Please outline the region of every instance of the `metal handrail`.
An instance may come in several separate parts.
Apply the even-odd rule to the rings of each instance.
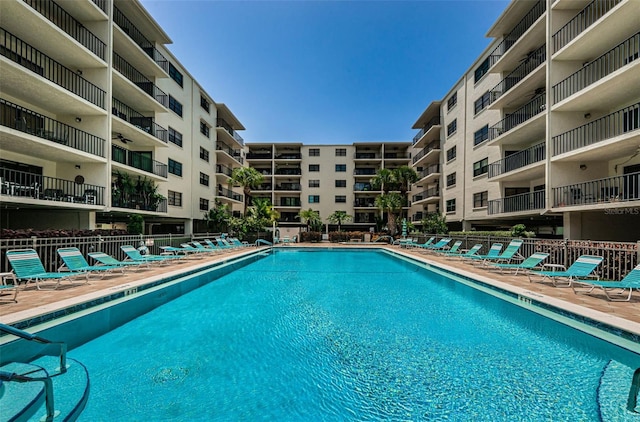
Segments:
[[[273,157],[272,153],[271,152],[263,153],[252,152],[248,152],[246,156],[247,159],[272,159]]]
[[[105,95],[104,91],[81,76],[14,35],[0,27],[0,54],[29,70],[48,80],[70,92],[104,109]]]
[[[434,188],[430,188],[422,192],[412,196],[412,202],[417,202],[421,200],[433,197],[439,196],[440,193],[439,188],[435,187]]]
[[[220,185],[218,185],[217,192],[218,192],[218,196],[222,196],[241,202],[243,201],[243,195],[237,193],[229,189],[225,188]]]
[[[113,54],[113,68],[123,75],[151,97],[166,108],[169,104],[169,96],[133,66],[120,56],[114,51]]]
[[[226,143],[219,141],[217,142],[216,143],[216,150],[225,152],[235,160],[241,164],[243,164],[243,159],[241,156],[241,150],[239,149],[234,149],[229,146]]]
[[[554,48],[554,53],[558,51],[566,45],[612,9],[623,0],[595,0],[590,3],[573,18],[561,28],[552,36]]]
[[[604,178],[552,188],[553,202],[553,207],[558,207],[582,205],[589,205],[598,203],[621,202],[640,201],[640,172]]]
[[[537,96],[532,100],[515,111],[509,114],[503,119],[489,128],[488,138],[491,140],[495,139],[505,133],[529,120],[535,116],[543,112],[546,108],[545,97],[544,93]]]
[[[488,201],[488,206],[487,210],[489,215],[504,213],[528,211],[544,209],[545,205],[545,190],[540,190],[501,198]]]
[[[513,28],[509,34],[505,35],[502,42],[494,49],[490,55],[490,66],[493,66],[524,34],[542,15],[546,10],[546,0],[538,0],[538,1]]]
[[[427,133],[433,126],[440,125],[441,121],[440,116],[435,116],[427,122],[423,128],[414,136],[413,140],[413,144],[417,143],[425,133]]]
[[[112,145],[112,160],[119,163],[163,177],[167,177],[168,171],[168,165],[152,159],[147,156],[142,154],[139,152],[125,149],[116,145]]]
[[[116,24],[153,60],[166,72],[168,73],[169,69],[169,64],[167,59],[155,48],[154,44],[145,37],[118,8],[114,6],[113,11],[113,19]]]
[[[489,164],[488,179],[502,174],[510,172],[529,165],[544,160],[546,156],[545,151],[546,149],[545,142],[542,142],[526,149],[510,155],[500,160]]]
[[[222,174],[226,175],[230,177],[232,176],[233,170],[227,166],[225,166],[221,164],[216,164],[216,173],[218,174]]]
[[[414,164],[427,154],[434,150],[438,150],[442,147],[440,147],[440,142],[441,141],[437,140],[432,142],[424,148],[418,153],[413,157],[413,164]]]
[[[353,175],[375,175],[377,170],[376,169],[366,168],[356,168],[355,167]]]
[[[107,13],[107,7],[108,3],[107,0],[92,0],[94,4],[96,4],[103,12]]]
[[[153,117],[149,117],[145,116],[114,97],[112,100],[112,114],[128,122],[147,133],[168,144],[168,131],[164,128],[156,123]]]
[[[632,36],[615,47],[594,60],[590,62],[574,73],[560,82],[553,86],[553,96],[555,104],[565,99],[623,67],[640,57],[640,32]]]
[[[231,125],[227,123],[224,119],[220,118],[216,118],[216,127],[219,127],[224,129],[237,141],[242,145],[244,145],[244,141],[242,137],[233,129]]]
[[[419,173],[418,174],[418,180],[419,180],[428,176],[435,173],[440,173],[440,165],[438,164],[431,164],[425,169]]]
[[[578,149],[608,139],[633,131],[637,131],[640,127],[640,102],[636,104],[626,107],[588,123],[553,137],[553,156]]]
[[[5,126],[44,139],[101,157],[106,156],[104,151],[106,141],[101,138],[40,114],[28,109],[0,98],[0,125]]]
[[[493,103],[537,68],[546,61],[546,44],[543,45],[527,55],[524,61],[511,72],[501,81],[496,86],[490,90],[490,102]]]

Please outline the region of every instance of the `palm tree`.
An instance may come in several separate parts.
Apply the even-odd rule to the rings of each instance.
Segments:
[[[385,194],[389,192],[394,186],[395,181],[391,170],[384,168],[382,168],[377,171],[375,176],[369,180],[373,188],[377,190],[381,189]]]
[[[319,214],[319,211],[315,211],[310,208],[307,210],[302,210],[298,215],[302,222],[306,223],[308,232],[311,230],[316,231],[320,231],[314,229],[321,229],[322,221]]]
[[[250,167],[239,167],[233,169],[231,177],[229,181],[230,185],[240,186],[243,188],[244,198],[244,207],[243,212],[246,216],[247,209],[249,202],[251,190],[257,188],[262,183],[264,179],[263,175],[254,168]]]
[[[392,176],[402,196],[406,198],[408,192],[410,188],[411,184],[416,183],[419,177],[415,170],[407,165],[404,165],[399,167],[392,170]]]
[[[394,192],[390,193],[384,194],[376,197],[375,204],[382,212],[386,212],[389,231],[391,236],[395,235],[397,231],[396,217],[399,211],[401,211],[403,204],[403,197],[399,193]]]
[[[353,216],[349,215],[344,211],[335,211],[335,212],[328,216],[327,219],[330,222],[338,225],[338,231],[341,231],[341,224],[344,222],[351,221],[352,217]]]

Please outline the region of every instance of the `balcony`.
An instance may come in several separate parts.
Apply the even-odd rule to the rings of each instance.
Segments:
[[[34,199],[40,201],[54,201],[68,203],[96,205],[104,205],[104,187],[82,183],[79,184],[72,180],[67,180],[30,173],[0,168],[0,186],[2,195],[11,196],[11,200]]]
[[[127,150],[116,145],[112,145],[112,160],[115,162],[165,178],[167,177],[167,169],[169,167],[165,164],[154,160],[147,155],[139,152]]]
[[[54,144],[63,145],[84,152],[101,157],[105,157],[105,140],[25,108],[0,98],[0,125],[50,141]],[[3,145],[3,149],[7,150],[11,149]]]
[[[488,201],[488,207],[487,211],[489,215],[509,213],[518,213],[529,212],[544,209],[545,207],[545,190],[540,190],[506,197]]]
[[[353,188],[355,192],[370,191],[374,191],[373,187],[372,187],[371,183],[367,183],[359,182],[354,184],[354,188]]]
[[[385,152],[383,156],[384,160],[406,160],[410,158],[411,158],[409,153],[397,152]]]
[[[237,193],[229,189],[225,188],[224,188],[220,185],[218,185],[217,196],[226,198],[239,202],[243,202],[243,195]]]
[[[53,1],[45,2],[38,0],[22,0],[59,28],[77,41],[104,61],[105,59],[105,45],[100,39],[74,18],[61,7]]]
[[[637,68],[640,61],[636,61],[640,55],[640,33],[637,33],[614,48],[584,66],[567,78],[553,86],[553,96],[554,106],[562,102],[566,103],[561,107],[557,107],[558,110],[567,111],[590,109],[595,102],[599,108],[605,109],[614,105],[613,101],[623,101],[628,98],[633,98],[637,93],[629,87],[640,86],[640,72]],[[594,86],[588,95],[582,95],[575,101],[563,101],[592,85]],[[596,83],[621,69],[629,69],[628,78],[618,74],[618,78],[608,78],[602,83]],[[630,70],[635,67],[635,72]]]
[[[220,151],[225,153],[238,163],[243,164],[243,159],[241,155],[241,150],[239,149],[234,149],[222,142],[218,141],[217,143],[216,141],[216,151]]]
[[[156,124],[153,117],[147,117],[115,98],[112,98],[112,114],[121,119],[128,122],[135,127],[165,143],[168,143],[168,131],[160,125]]]
[[[553,198],[553,207],[579,206],[603,204],[607,206],[636,201],[640,201],[640,172],[623,175],[610,177],[594,180],[553,188],[552,192]]]
[[[276,153],[275,155],[275,159],[278,160],[300,160],[302,157],[301,153],[296,153],[288,152],[286,153]]]
[[[255,168],[256,171],[263,175],[269,176],[272,175],[272,170],[269,168]]]
[[[429,154],[433,151],[440,151],[440,141],[438,140],[432,142],[422,150],[413,157],[413,163],[414,165],[420,161],[424,158],[425,160],[429,155],[438,157],[437,156],[436,154]]]
[[[414,136],[413,141],[413,145],[415,146],[430,130],[436,126],[440,126],[441,125],[441,121],[440,116],[435,116],[427,122],[427,124]]]
[[[287,167],[283,168],[276,168],[275,173],[277,175],[301,175],[301,169],[299,168],[292,168]]]
[[[280,184],[276,184],[275,189],[273,190],[280,191],[300,191],[302,186],[298,183],[282,183]]]
[[[378,169],[372,168],[355,168],[353,174],[356,176],[372,176],[376,174],[377,170]]]
[[[244,145],[244,141],[242,137],[238,134],[236,130],[234,130],[232,126],[223,119],[217,117],[216,122],[216,127],[222,129],[237,142],[241,145]]]
[[[412,196],[412,203],[415,204],[415,203],[423,201],[428,200],[438,199],[440,195],[439,188],[435,187],[426,190],[418,194]]]
[[[523,142],[528,142],[536,138],[544,136],[545,128],[545,124],[544,120],[531,120],[536,116],[542,114],[546,109],[544,91],[528,103],[509,114],[503,119],[489,128],[488,138],[491,145],[502,144],[515,144]],[[518,128],[517,133],[513,130]]]
[[[92,0],[93,3],[97,6],[106,14],[107,14],[108,0]]]
[[[375,198],[371,197],[372,198],[356,198],[354,201],[354,207],[365,207],[369,208],[371,207],[375,207]]]
[[[150,97],[166,108],[169,104],[169,99],[167,94],[159,88],[150,80],[115,52],[113,52],[113,68],[139,88]]]
[[[526,149],[510,155],[498,161],[489,164],[488,178],[490,179],[528,166],[535,163],[543,161],[546,157],[545,150],[545,143],[543,142]]]
[[[69,69],[0,27],[0,54],[36,75],[51,82],[69,92],[103,109],[105,101],[105,91],[86,80],[76,72]],[[14,92],[24,98],[28,98],[30,102],[49,102],[59,105],[62,111],[75,114],[84,114],[87,110],[83,104],[67,104],[59,99],[59,94],[50,91],[47,84],[30,83],[27,87],[21,75],[7,66],[3,66],[3,73],[2,90],[6,92]]]
[[[248,152],[246,156],[247,160],[270,160],[273,158],[273,154],[269,151],[270,152],[250,152],[252,151]]]
[[[142,211],[146,211],[162,213],[167,213],[167,198],[160,199],[156,199],[140,194],[129,194],[121,196],[121,195],[114,193],[112,196],[112,207],[118,208],[133,209]]]
[[[418,181],[423,183],[427,182],[432,179],[437,178],[440,174],[441,169],[439,164],[431,164],[426,168],[422,171],[418,173]]]
[[[169,64],[167,59],[155,48],[154,44],[145,37],[126,17],[118,8],[114,6],[113,11],[113,20],[122,30],[126,34],[160,67],[168,74],[169,69]]]
[[[368,212],[370,213],[355,213],[354,220],[353,218],[353,223],[358,223],[362,224],[375,223],[376,221],[376,214],[372,212]]]
[[[625,145],[634,149],[638,146],[638,142],[637,138],[640,134],[640,102],[633,105],[614,112],[591,122],[556,136],[552,137],[554,156],[563,154],[624,135],[630,135],[623,139]],[[595,155],[592,157],[595,159],[599,153],[598,150],[594,150]],[[622,146],[623,142],[617,143],[618,149]],[[607,147],[611,144],[607,142]]]
[[[580,34],[601,18],[617,5],[624,0],[594,0],[581,11],[577,15],[561,28],[552,36],[553,44],[553,52],[556,53],[568,44]]]
[[[271,191],[273,186],[271,185],[273,184],[262,184],[252,189],[252,193],[254,191]]]
[[[293,197],[281,197],[279,201],[279,206],[284,207],[299,207],[301,206],[301,202],[299,198]]]
[[[504,104],[494,104],[503,96],[540,66],[546,62],[546,45],[543,45],[527,55],[524,61],[511,72],[499,83],[490,91],[490,101],[494,109],[495,108],[504,107]],[[531,83],[536,87],[540,84],[544,84],[544,79],[545,75],[542,75],[537,78],[541,80]]]
[[[222,165],[220,164],[216,164],[216,174],[221,174],[231,177],[233,172],[233,169],[227,166]]]

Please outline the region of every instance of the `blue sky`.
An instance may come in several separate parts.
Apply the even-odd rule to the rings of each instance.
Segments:
[[[272,1],[142,0],[144,6],[163,28],[173,41],[169,48],[216,102],[225,102],[247,129],[241,133],[246,142],[302,142],[306,144],[348,144],[367,141],[410,141],[416,132],[411,126],[431,101],[441,99],[491,41],[484,34],[508,4],[509,0],[373,1]]]

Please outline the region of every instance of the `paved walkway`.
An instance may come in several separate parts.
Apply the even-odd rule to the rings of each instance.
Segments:
[[[503,275],[470,265],[457,260],[449,259],[416,249],[405,249],[398,246],[387,246],[391,250],[422,261],[454,270],[459,273],[472,276],[478,279],[535,299],[627,330],[640,335],[640,293],[635,292],[631,302],[609,302],[602,296],[576,295],[571,288],[562,288],[540,283],[530,283],[526,276]],[[179,264],[164,266],[154,266],[150,269],[137,272],[107,276],[102,279],[94,276],[88,284],[74,285],[63,281],[61,287],[52,291],[38,291],[33,284],[18,294],[18,303],[0,303],[0,323],[12,323],[88,301],[158,279],[182,273],[187,269],[195,269],[226,260],[230,257],[250,253],[256,249],[252,247],[190,260]],[[330,244],[334,247],[380,247],[366,244],[343,245]],[[310,244],[301,246],[323,247],[327,244]]]

